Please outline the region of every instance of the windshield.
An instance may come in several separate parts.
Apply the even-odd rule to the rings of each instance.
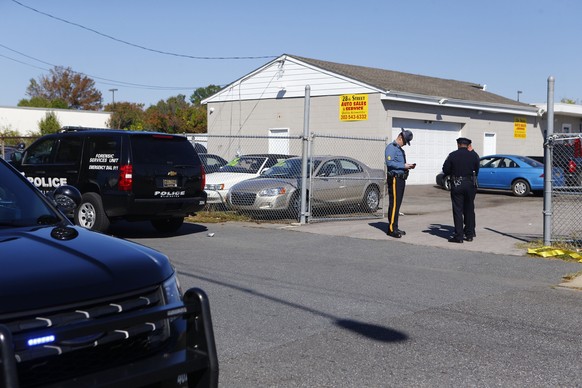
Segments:
[[[301,177],[301,172],[302,160],[297,158],[284,160],[278,163],[264,172],[260,177],[263,178],[284,177],[287,178],[296,178]],[[308,166],[308,178],[311,171],[317,168],[320,162],[319,160],[315,161],[315,165],[313,167],[310,159]]]
[[[29,185],[16,173],[4,164],[0,162],[0,230],[13,227],[48,225],[56,224],[61,222],[61,218],[46,202],[41,199],[41,193],[37,191]]]
[[[252,156],[242,156],[234,159],[224,166],[220,168],[219,172],[229,172],[240,173],[257,174],[267,159],[266,157]]]

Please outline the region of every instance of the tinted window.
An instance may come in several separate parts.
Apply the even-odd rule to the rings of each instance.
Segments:
[[[22,164],[46,164],[51,163],[51,156],[52,152],[56,144],[56,140],[53,138],[41,140],[32,145],[27,151]]]
[[[147,135],[143,136],[131,136],[133,163],[167,165],[199,165],[200,161],[191,143],[185,138],[172,136],[156,135]]]
[[[39,197],[39,193],[33,189],[18,175],[1,163],[0,164],[0,228],[22,226],[31,226],[53,224],[61,220],[50,207]]]
[[[77,137],[68,137],[60,139],[58,149],[56,153],[55,160],[56,163],[65,163],[69,164],[78,162],[81,158],[82,144],[82,139]]]

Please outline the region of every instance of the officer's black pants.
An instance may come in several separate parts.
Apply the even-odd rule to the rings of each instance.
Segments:
[[[458,186],[451,182],[451,195],[455,235],[456,238],[462,239],[464,235],[468,237],[475,237],[475,220],[474,201],[476,193],[476,188],[471,180],[462,180]]]
[[[398,227],[398,222],[399,212],[403,197],[405,188],[406,181],[403,178],[397,177],[388,176],[387,180],[389,200],[388,217],[389,226],[388,229],[388,233],[391,233],[400,229]]]

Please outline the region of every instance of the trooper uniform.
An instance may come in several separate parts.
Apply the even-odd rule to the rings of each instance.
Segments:
[[[475,222],[474,201],[477,189],[477,176],[479,169],[479,157],[477,153],[467,148],[471,143],[471,140],[466,138],[457,138],[458,149],[449,154],[443,165],[443,172],[451,181],[451,196],[453,216],[455,231],[454,235],[449,240],[449,242],[462,243],[464,239],[471,242],[475,236]]]
[[[387,234],[395,238],[399,238],[406,233],[398,228],[398,221],[400,208],[404,193],[406,180],[409,172],[406,162],[406,155],[402,147],[407,144],[410,145],[413,135],[411,131],[402,129],[397,139],[390,143],[385,150],[385,161],[387,168],[387,183],[389,200],[388,219],[389,224]],[[400,138],[403,146],[401,146],[398,141]]]

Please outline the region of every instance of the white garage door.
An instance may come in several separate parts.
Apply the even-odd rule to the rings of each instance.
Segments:
[[[412,131],[414,136],[410,146],[404,148],[408,163],[417,163],[416,167],[410,174],[407,184],[435,184],[435,177],[441,171],[443,163],[449,153],[457,149],[456,140],[460,135],[461,128],[461,124],[446,122],[428,122],[416,120],[404,119],[393,119],[392,139],[400,133],[401,128],[407,129]]]

